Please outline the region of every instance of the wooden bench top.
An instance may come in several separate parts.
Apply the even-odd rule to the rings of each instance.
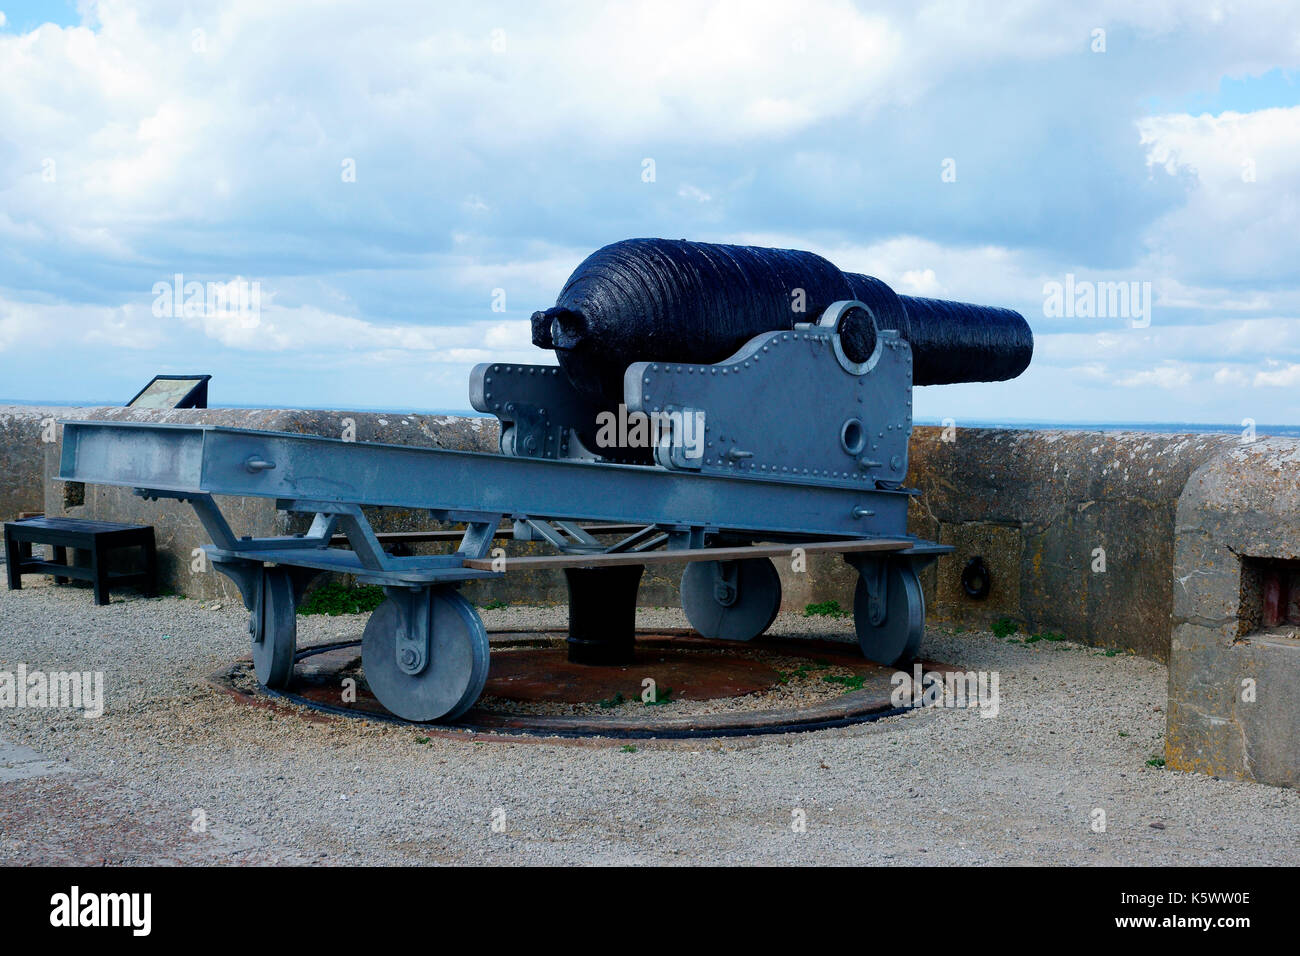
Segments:
[[[150,526],[81,519],[38,516],[5,523],[6,529],[23,530],[40,530],[87,535],[97,535],[128,531],[142,531],[149,530]]]
[[[541,569],[630,565],[656,565],[711,560],[720,561],[790,556],[796,548],[806,553],[830,552],[836,553],[871,552],[875,551],[896,552],[912,549],[916,542],[906,539],[885,539],[881,538],[761,545],[737,547],[724,547],[644,552],[627,552],[507,557],[504,564],[508,570]],[[495,558],[465,559],[465,567],[483,570],[494,570]]]

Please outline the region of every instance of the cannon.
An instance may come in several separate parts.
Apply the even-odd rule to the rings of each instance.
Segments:
[[[1008,378],[1026,365],[1033,343],[1023,319],[1011,312],[897,296],[878,280],[848,275],[808,253],[687,244],[686,257],[723,256],[744,265],[710,287],[701,271],[684,283],[653,286],[669,297],[651,308],[613,292],[597,310],[574,289],[597,290],[589,272],[570,282],[557,305],[533,323],[540,345],[559,350],[559,364],[484,363],[470,373],[470,404],[500,421],[499,454],[484,454],[202,425],[65,421],[61,479],[130,487],[144,497],[180,499],[192,505],[212,541],[205,549],[214,567],[236,582],[248,611],[254,670],[265,686],[281,689],[292,681],[296,652],[296,609],[309,582],[321,572],[341,572],[384,588],[386,600],[367,620],[362,641],[363,674],[380,704],[412,721],[453,721],[473,706],[488,676],[490,643],[478,613],[457,589],[462,582],[528,568],[563,568],[569,588],[569,658],[595,667],[632,661],[636,591],[645,565],[684,563],[680,600],[690,624],[706,637],[747,642],[769,628],[781,604],[781,584],[773,560],[819,552],[838,553],[858,571],[853,607],[855,633],[865,657],[887,666],[915,657],[924,633],[925,609],[918,571],[952,549],[906,533],[908,502],[918,492],[905,486],[914,383],[961,375]],[[455,552],[398,557],[385,551],[363,509],[377,505],[426,510],[432,519],[459,525]],[[231,528],[214,495],[275,498],[278,510],[313,516],[306,534],[244,538]],[[553,553],[504,558],[492,546],[502,536],[541,542]],[[637,239],[656,255],[680,245]],[[783,314],[801,288],[807,309]],[[618,315],[636,328],[616,329]],[[348,547],[332,547],[340,531]]]
[[[606,245],[583,261],[565,283],[555,306],[532,315],[532,340],[538,347],[556,350],[559,363],[576,389],[597,403],[616,404],[622,400],[624,370],[634,361],[714,363],[727,357],[753,336],[765,331],[787,331],[839,300],[858,300],[869,309],[848,317],[840,333],[847,356],[860,363],[874,351],[874,329],[895,329],[912,349],[914,385],[1007,380],[1024,372],[1032,355],[1032,333],[1023,317],[1011,310],[900,295],[874,277],[842,272],[823,257],[805,251],[656,239],[632,239]]]

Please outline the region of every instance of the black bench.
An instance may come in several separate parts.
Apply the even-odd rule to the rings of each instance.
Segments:
[[[80,519],[52,518],[41,516],[4,523],[4,539],[9,589],[21,590],[21,575],[34,573],[53,574],[56,585],[74,578],[93,581],[96,605],[108,605],[110,585],[137,585],[146,596],[155,596],[157,563],[154,531],[152,527]],[[143,568],[137,571],[109,571],[108,552],[131,547],[142,548]],[[67,563],[68,548],[89,552],[90,558],[88,567]],[[32,556],[32,544],[46,544],[52,547],[52,559],[47,561]]]

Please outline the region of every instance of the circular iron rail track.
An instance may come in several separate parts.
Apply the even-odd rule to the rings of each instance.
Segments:
[[[424,729],[439,735],[460,734],[489,737],[636,740],[679,740],[761,736],[844,728],[906,713],[912,708],[894,706],[878,687],[852,690],[837,697],[798,708],[745,710],[675,720],[698,720],[699,726],[668,726],[648,720],[634,725],[598,716],[570,717],[512,714],[506,722],[500,713],[473,708],[451,722],[425,723],[406,720],[382,710],[367,710],[325,702],[285,689],[268,688],[258,682],[258,690],[252,694],[236,687],[237,678],[253,676],[247,661],[240,661],[210,677],[210,684],[245,699],[266,698],[290,702],[319,713]],[[489,631],[491,636],[522,635],[514,640],[493,642],[494,649],[549,648],[567,632],[562,628],[525,631],[510,629]],[[831,641],[765,639],[745,646],[791,657],[822,657]],[[325,643],[300,649],[295,656],[295,665],[332,651],[360,648],[360,641],[353,639]],[[670,639],[690,636],[695,633],[682,627],[638,631],[638,638],[661,641],[667,647]],[[718,650],[726,643],[695,638],[690,641],[690,650]],[[843,652],[857,656],[855,644],[843,643]],[[869,669],[872,665],[857,657],[858,666]],[[879,677],[894,669],[876,668]],[[943,666],[924,662],[928,670]]]

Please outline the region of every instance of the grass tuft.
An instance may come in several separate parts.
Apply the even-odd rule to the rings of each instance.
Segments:
[[[385,595],[381,587],[370,585],[347,587],[336,582],[331,582],[311,592],[299,606],[297,611],[298,615],[309,615],[326,614],[332,616],[373,612],[385,599]]]
[[[850,616],[851,612],[841,607],[837,600],[830,600],[822,602],[807,604],[803,616],[825,616],[837,618],[844,618]]]
[[[999,638],[1007,638],[1018,632],[1018,625],[1013,619],[1004,616],[995,621],[991,627],[992,633]]]

